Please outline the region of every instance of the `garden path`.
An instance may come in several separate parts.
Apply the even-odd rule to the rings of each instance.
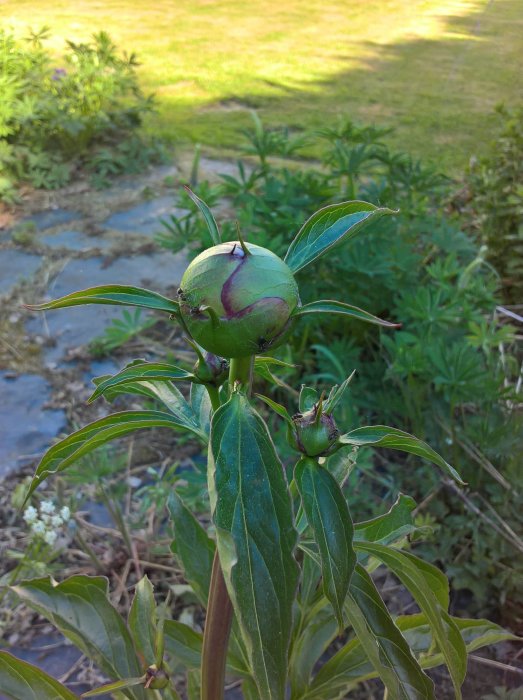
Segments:
[[[186,252],[174,254],[163,249],[155,242],[155,234],[162,230],[160,220],[166,216],[186,213],[175,205],[178,186],[184,175],[176,166],[160,166],[140,177],[123,178],[107,191],[96,192],[80,185],[46,196],[45,208],[21,216],[0,233],[0,479],[29,462],[34,462],[56,436],[66,428],[66,408],[56,396],[65,380],[80,400],[88,395],[92,376],[118,371],[118,363],[112,358],[102,360],[78,361],[78,350],[103,333],[112,319],[121,317],[122,308],[107,306],[76,307],[45,313],[30,313],[22,305],[58,297],[86,287],[110,283],[145,286],[166,294],[174,294],[187,263]],[[219,172],[231,172],[232,163],[205,159],[201,161],[201,177],[213,179]]]

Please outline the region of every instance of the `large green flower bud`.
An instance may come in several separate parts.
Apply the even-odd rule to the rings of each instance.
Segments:
[[[184,273],[179,291],[181,314],[189,332],[200,345],[211,353],[228,358],[244,357],[258,353],[281,342],[286,336],[291,324],[291,315],[299,303],[298,287],[290,269],[281,259],[270,251],[257,245],[228,242],[210,248],[195,258]]]

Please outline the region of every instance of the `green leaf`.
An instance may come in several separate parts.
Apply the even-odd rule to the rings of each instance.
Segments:
[[[106,285],[89,288],[79,291],[49,302],[33,305],[25,305],[31,310],[47,310],[89,304],[117,305],[142,307],[167,312],[178,317],[179,313],[179,303],[149,290],[132,286],[114,285]]]
[[[0,691],[12,700],[78,700],[77,696],[56,680],[37,667],[19,659],[4,651],[0,651]]]
[[[208,599],[209,586],[215,549],[215,543],[208,536],[203,528],[177,494],[173,492],[169,496],[168,507],[174,527],[176,554],[184,570],[185,577],[195,592],[201,604],[206,608]]]
[[[388,512],[369,520],[354,524],[354,541],[377,542],[383,544],[388,544],[398,541],[416,529],[412,521],[412,512],[416,506],[416,504],[413,498],[400,493],[396,501]]]
[[[150,398],[161,402],[172,414],[179,423],[179,426],[191,431],[205,442],[208,440],[208,436],[198,416],[177,387],[168,382],[142,381],[135,380],[122,385],[114,386],[106,390],[105,397],[111,401],[117,396],[123,394],[133,394]],[[102,381],[110,377],[102,377]]]
[[[306,692],[299,696],[301,700],[337,700],[343,697],[359,683],[377,676],[368,660],[358,639],[356,637],[339,650],[320,669]],[[444,661],[442,653],[429,653],[432,646],[432,634],[425,615],[421,613],[399,617],[394,621],[411,648],[419,657],[419,662],[422,668],[427,669],[442,665]],[[459,630],[466,644],[467,653],[470,653],[481,647],[501,641],[515,639],[515,636],[487,620],[470,620],[453,617],[452,620]]]
[[[212,241],[215,246],[221,244],[221,237],[218,226],[210,209],[206,203],[201,199],[185,184],[184,189],[203,215],[207,225]]]
[[[152,363],[139,360],[131,363],[118,373],[97,383],[96,389],[88,401],[89,404],[94,401],[102,395],[107,390],[113,387],[123,385],[137,381],[147,380],[164,381],[199,381],[194,374],[170,364],[166,363]]]
[[[422,670],[413,655],[405,639],[393,621],[370,576],[362,566],[357,564],[351,582],[346,604],[346,611],[350,622],[368,658],[388,690],[390,700],[434,700],[434,690],[432,681]]]
[[[201,674],[199,670],[195,669],[192,669],[187,671],[187,696],[188,700],[200,700],[201,696]]]
[[[212,407],[208,391],[204,385],[192,383],[190,390],[190,405],[200,427],[201,432],[206,435],[207,440],[210,432],[210,418],[212,411]]]
[[[335,385],[332,387],[328,397],[324,404],[323,408],[323,412],[328,415],[331,415],[341,400],[348,386],[355,374],[355,370],[345,379],[341,385]]]
[[[81,457],[108,442],[134,431],[145,428],[159,427],[178,428],[187,428],[187,425],[168,413],[156,411],[122,411],[98,420],[80,429],[54,445],[47,451],[37,468],[26,497],[26,501],[34,491],[48,476],[62,471],[74,463]]]
[[[333,476],[313,459],[303,458],[296,465],[294,475],[302,500],[307,519],[313,530],[320,554],[324,594],[332,605],[338,621],[340,632],[344,630],[343,607],[356,561],[356,556],[352,545],[353,535],[353,526],[347,503],[339,485]]]
[[[385,426],[378,425],[357,428],[344,435],[340,436],[339,441],[345,444],[360,446],[386,447],[403,451],[420,456],[434,463],[461,485],[465,485],[456,470],[431,448],[428,444],[401,430]]]
[[[156,661],[155,639],[156,635],[156,606],[154,596],[154,588],[146,575],[136,585],[133,601],[129,612],[128,625],[136,647],[143,656],[147,665],[153,665]]]
[[[195,631],[187,625],[177,621],[171,620],[165,620],[164,626],[165,646],[168,653],[179,663],[184,667],[190,669],[199,669],[201,662],[201,656],[203,641],[203,637],[201,633]]]
[[[122,618],[108,600],[108,580],[102,577],[93,577],[77,575],[58,583],[49,577],[20,583],[11,588],[23,602],[49,620],[55,627],[87,656],[94,661],[107,676],[118,679],[138,677],[142,672],[130,635]],[[144,700],[145,696],[142,687],[123,691],[126,696],[135,700]]]
[[[303,384],[300,389],[299,400],[299,412],[304,413],[312,409],[319,399],[318,392],[313,388],[307,386]]]
[[[403,552],[376,543],[360,542],[355,545],[358,551],[362,551],[377,558],[395,574],[410,592],[429,622],[436,642],[445,659],[454,687],[457,700],[461,699],[461,686],[465,678],[467,666],[467,658],[465,644],[457,627],[453,622],[447,611],[449,603],[449,585],[446,577],[439,569],[407,552]]]
[[[81,698],[97,697],[103,695],[105,695],[110,692],[131,688],[138,685],[144,685],[148,677],[145,674],[140,677],[111,682],[91,691],[86,692],[81,695]]]
[[[293,314],[293,319],[310,314],[324,313],[327,314],[339,314],[356,318],[356,319],[391,328],[399,328],[402,324],[397,324],[381,319],[362,309],[339,301],[331,300],[318,300],[304,305],[297,308]]]
[[[289,641],[292,625],[292,610],[298,579],[298,568],[293,555],[296,545],[297,536],[293,526],[292,507],[282,465],[278,458],[266,425],[243,394],[234,393],[228,402],[215,411],[212,419],[209,458],[209,488],[212,514],[216,527],[218,548],[224,575],[240,629],[250,655],[251,664],[261,697],[265,700],[284,700]]]
[[[255,396],[268,405],[275,412],[286,421],[287,425],[292,429],[294,428],[294,424],[290,415],[285,407],[269,398],[263,395],[259,394],[255,394]]]
[[[310,678],[314,667],[328,647],[337,633],[338,627],[329,605],[315,612],[314,616],[303,623],[301,634],[293,642],[289,667],[291,698],[296,698],[306,694],[306,691],[310,684]],[[310,557],[306,557],[304,561],[312,561]]]
[[[165,641],[165,645],[168,652],[179,664],[188,669],[200,669],[201,657],[203,642],[203,635],[184,624],[177,621],[170,620],[166,620],[164,624]],[[244,677],[246,673],[245,665],[236,655],[229,650],[227,656],[227,672],[240,677]]]
[[[378,221],[382,216],[397,213],[389,209],[380,208],[368,203],[360,201],[347,202],[329,205],[316,212],[307,220],[290,245],[286,255],[285,261],[291,270],[295,273],[323,255],[335,246],[352,238],[368,224]]]

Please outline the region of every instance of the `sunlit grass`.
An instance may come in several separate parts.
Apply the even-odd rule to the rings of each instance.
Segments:
[[[7,0],[0,4],[4,25],[21,32],[47,24],[53,31],[51,45],[59,52],[66,37],[78,41],[101,29],[107,30],[122,49],[137,52],[142,63],[140,70],[144,89],[158,93],[159,114],[149,128],[180,142],[200,141],[219,148],[236,146],[238,128],[249,123],[249,108],[257,108],[267,124],[286,124],[297,128],[322,126],[345,113],[360,121],[396,126],[393,145],[439,162],[444,168],[459,169],[490,140],[493,106],[502,101],[512,105],[523,93],[523,16],[521,0],[474,1],[394,0],[338,0],[328,3],[317,0],[249,0],[157,0],[153,6],[134,0],[83,1]]]

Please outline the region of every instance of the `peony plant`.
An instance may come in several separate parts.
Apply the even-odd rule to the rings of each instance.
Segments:
[[[284,260],[239,236],[237,241],[222,242],[217,224],[205,203],[189,191],[206,219],[213,245],[193,260],[182,277],[177,300],[137,287],[110,285],[88,289],[30,308],[44,310],[83,304],[112,304],[145,307],[167,313],[182,326],[199,359],[191,372],[170,363],[135,361],[113,376],[99,377],[91,400],[128,393],[154,398],[161,408],[117,412],[88,425],[51,447],[37,468],[27,499],[45,479],[64,470],[96,447],[147,426],[188,430],[208,445],[208,485],[215,538],[209,536],[176,493],[171,494],[169,509],[175,532],[175,551],[189,582],[207,613],[203,636],[179,622],[166,619],[166,605],[156,606],[151,584],[146,578],[138,584],[127,624],[108,603],[105,579],[77,576],[60,583],[47,579],[25,582],[13,588],[19,598],[50,619],[112,678],[109,684],[84,696],[110,693],[138,700],[149,697],[179,698],[172,669],[187,669],[187,696],[192,700],[222,700],[226,676],[239,679],[245,700],[329,700],[345,697],[365,679],[380,678],[390,700],[428,700],[435,697],[434,685],[426,670],[445,663],[459,699],[466,671],[468,650],[513,636],[490,622],[459,619],[448,614],[449,586],[443,573],[407,550],[407,536],[415,530],[411,515],[415,503],[402,494],[387,512],[369,521],[353,523],[343,482],[360,446],[382,447],[407,452],[429,461],[461,485],[459,474],[427,444],[398,429],[379,425],[347,429],[335,422],[335,411],[352,377],[323,395],[304,385],[293,411],[266,396],[251,394],[254,374],[270,379],[283,362],[265,353],[282,344],[303,316],[334,314],[391,328],[395,326],[341,300],[318,300],[302,305],[296,274],[382,217],[396,212],[357,201],[329,205],[312,216],[294,237]],[[0,652],[0,689],[16,700],[27,700],[27,687],[39,689],[33,696],[43,700],[75,697],[52,678],[4,652]],[[408,588],[419,608],[419,613],[391,616],[370,573],[383,564]],[[286,424],[288,441],[295,454],[294,464],[283,468],[261,409],[273,411]],[[182,380],[192,385],[187,400],[175,386]]]

